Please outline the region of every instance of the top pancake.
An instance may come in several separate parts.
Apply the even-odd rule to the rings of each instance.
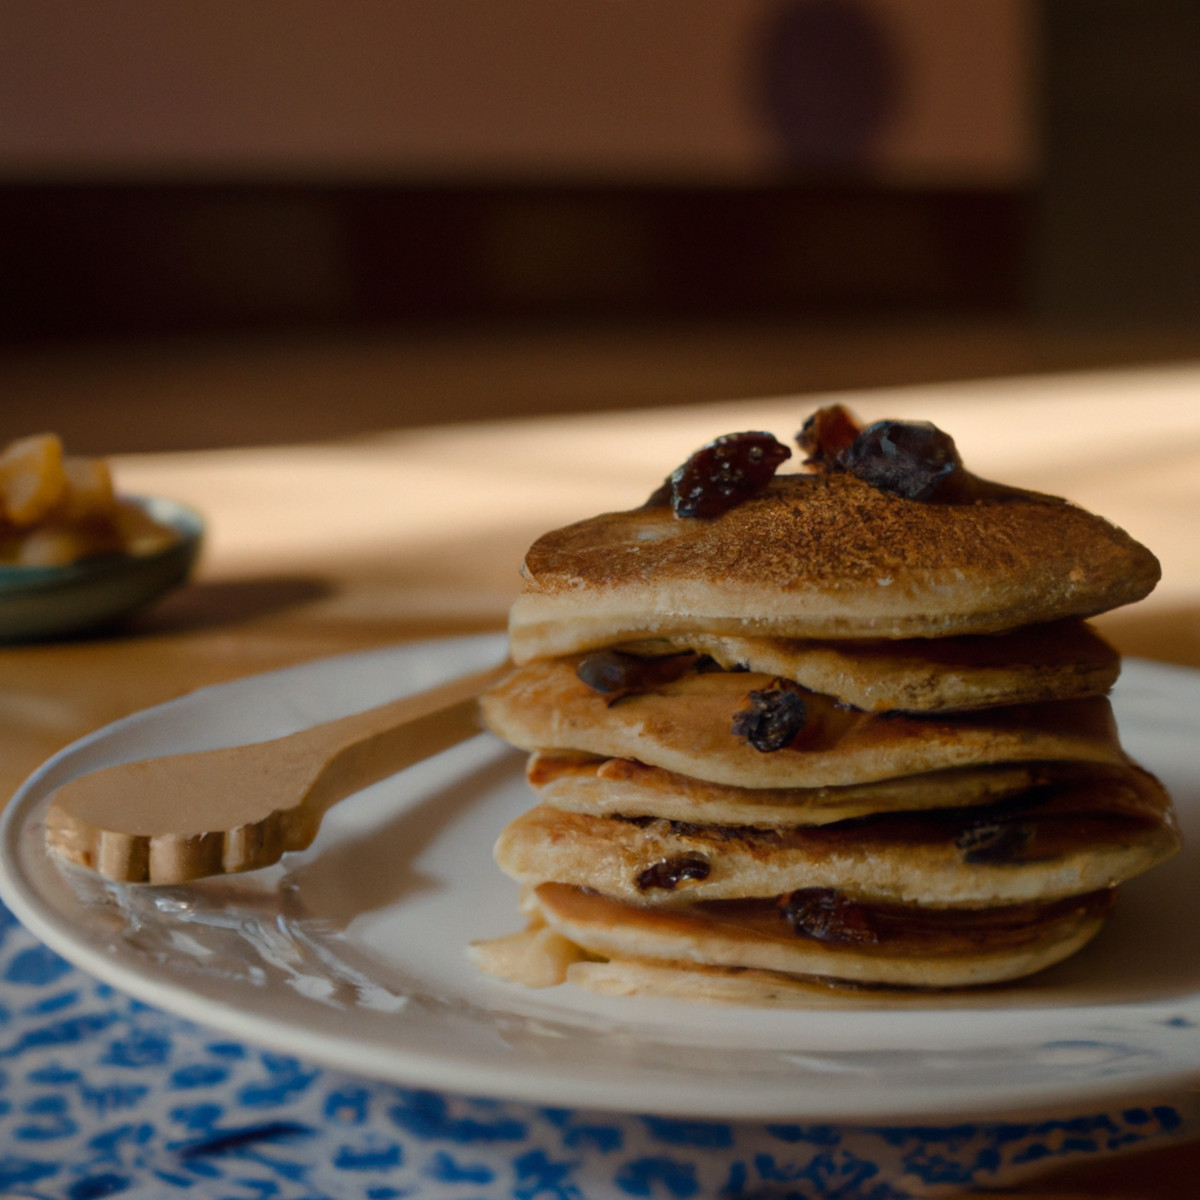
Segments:
[[[966,504],[906,500],[877,489],[847,473],[777,475],[763,493],[712,519],[678,517],[665,505],[599,515],[545,535],[532,546],[523,565],[524,589],[510,616],[511,655],[517,663],[625,641],[690,632],[804,638],[905,638],[1000,632],[1031,624],[1094,614],[1136,601],[1150,592],[1161,574],[1156,557],[1120,529],[1067,501],[1035,493],[999,490]]]

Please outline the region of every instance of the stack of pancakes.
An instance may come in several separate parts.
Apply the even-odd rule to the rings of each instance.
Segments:
[[[521,883],[527,930],[473,948],[482,969],[535,985],[570,981],[604,992],[668,991],[767,1002],[816,985],[944,988],[1008,981],[1056,963],[1088,943],[1110,913],[1117,885],[1173,854],[1180,844],[1169,800],[1158,782],[1122,753],[1107,696],[1120,660],[1083,618],[1144,597],[1158,580],[1158,563],[1144,547],[1102,519],[1060,499],[985,483],[964,471],[949,439],[931,427],[886,421],[862,430],[844,411],[822,411],[800,433],[809,471],[775,474],[786,452],[767,434],[738,434],[703,447],[641,509],[599,516],[545,535],[529,550],[509,629],[514,671],[481,700],[487,726],[531,755],[527,772],[540,804],[508,825],[495,848],[500,868]]]

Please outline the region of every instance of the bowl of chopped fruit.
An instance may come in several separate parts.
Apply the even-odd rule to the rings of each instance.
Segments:
[[[108,465],[101,459],[66,456],[56,434],[40,434],[16,440],[0,450],[0,641],[27,641],[80,633],[105,626],[154,601],[187,578],[198,556],[204,521],[192,509],[167,499],[117,495]]]

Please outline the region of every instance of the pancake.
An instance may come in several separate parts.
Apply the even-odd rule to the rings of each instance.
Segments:
[[[1082,621],[1068,620],[998,634],[926,639],[826,641],[689,633],[621,647],[634,653],[691,650],[706,654],[725,669],[745,669],[790,679],[815,692],[829,695],[864,711],[955,711],[1106,694],[1119,676],[1120,662],[1117,652]]]
[[[1019,763],[952,769],[840,787],[812,788],[743,788],[708,782],[630,760],[574,755],[533,754],[527,765],[527,778],[541,805],[598,816],[653,816],[690,823],[744,825],[759,827],[827,824],[880,813],[990,804],[1039,787],[1063,783],[1078,785],[1094,779],[1108,788],[1129,775],[1125,764],[1047,763]]]
[[[830,639],[939,637],[998,632],[1070,617],[1085,617],[1136,601],[1150,592],[1161,574],[1155,556],[1121,530],[1062,499],[1023,492],[1004,493],[965,504],[932,503],[895,496],[848,473],[776,476],[764,490],[713,519],[681,519],[665,504],[600,515],[544,535],[528,550],[523,567],[524,585],[509,614],[510,651],[517,663],[623,642],[698,631],[719,635]]]
[[[736,717],[747,708],[750,693],[771,691],[775,679],[751,672],[691,672],[646,692],[625,695],[615,701],[581,682],[576,673],[579,657],[529,663],[513,672],[481,697],[481,712],[488,727],[515,746],[531,751],[562,750],[635,760],[700,779],[741,787],[776,788],[840,786],[963,766],[1058,759],[1106,762],[1123,762],[1108,701],[1102,697],[1012,707],[950,716],[862,713],[808,692],[804,696],[808,720],[796,741],[768,754],[730,732]]]
[[[847,941],[795,933],[778,899],[696,905],[684,911],[644,908],[569,885],[553,883],[538,887],[535,894],[545,924],[593,957],[604,959],[647,959],[668,963],[756,969],[803,977],[890,986],[933,988],[975,986],[1023,977],[1076,953],[1100,931],[1114,897],[1108,890],[1048,903],[963,912],[954,910],[917,911],[883,906],[855,910],[861,926],[858,936]]]
[[[1093,780],[1036,789],[1002,803],[980,808],[932,810],[883,815],[824,825],[767,828],[686,823],[656,818],[601,817],[540,806],[509,823],[495,847],[496,862],[506,873],[526,886],[552,881],[587,887],[639,905],[677,907],[701,901],[772,895],[806,888],[830,888],[856,900],[918,905],[986,907],[1060,898],[1110,887],[1144,872],[1176,851],[1179,840],[1166,795],[1153,777],[1130,768],[1123,779]]]

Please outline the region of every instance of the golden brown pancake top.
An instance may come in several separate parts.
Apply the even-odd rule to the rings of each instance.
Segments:
[[[714,633],[765,632],[797,637],[901,637],[993,632],[1068,616],[1086,616],[1142,598],[1160,577],[1159,563],[1147,549],[1101,518],[1058,498],[1016,491],[961,504],[914,501],[887,494],[847,474],[776,476],[765,492],[712,519],[679,518],[666,506],[599,515],[543,536],[529,550],[524,564],[525,590],[514,606],[511,627],[517,661],[610,641],[623,632],[666,633],[692,628]]]

